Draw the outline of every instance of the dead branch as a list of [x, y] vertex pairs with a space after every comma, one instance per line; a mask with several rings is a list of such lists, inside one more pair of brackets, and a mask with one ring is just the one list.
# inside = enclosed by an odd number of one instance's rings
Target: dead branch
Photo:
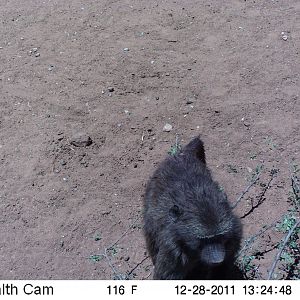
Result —
[[292, 183], [292, 188], [295, 200], [294, 199], [294, 203], [297, 209], [299, 209], [300, 201], [300, 184], [299, 184], [297, 176], [293, 174], [291, 177]]
[[[98, 254], [97, 256], [102, 257], [104, 257], [108, 263], [109, 266], [112, 270], [114, 275], [114, 279], [119, 280], [124, 280], [124, 279], [128, 280], [129, 278], [130, 277], [126, 274], [123, 274], [119, 272], [118, 271], [114, 265], [113, 265], [107, 252], [108, 250], [113, 249], [113, 248], [120, 240], [126, 236], [126, 235], [132, 228], [137, 222], [140, 218], [141, 216], [139, 215], [134, 221], [119, 238], [113, 243], [108, 247], [105, 248], [103, 253]], [[132, 271], [133, 273], [133, 270]]]
[[260, 230], [259, 232], [245, 240], [243, 248], [239, 251], [238, 257], [249, 248], [251, 244], [255, 242], [255, 240], [267, 231], [272, 228], [278, 223], [276, 222], [274, 223], [273, 223]]
[[250, 189], [259, 179], [261, 174], [261, 171], [259, 171], [253, 178], [250, 183], [244, 190], [240, 195], [235, 202], [231, 207], [233, 209], [237, 206], [244, 196]]
[[245, 218], [246, 217], [250, 214], [257, 208], [265, 201], [265, 199], [264, 197], [268, 189], [270, 188], [271, 184], [277, 173], [277, 170], [273, 169], [272, 168], [271, 173], [270, 171], [271, 176], [268, 182], [264, 188], [256, 204], [253, 203], [253, 199], [251, 202], [251, 209], [242, 216], [241, 219]]
[[137, 263], [135, 267], [131, 269], [128, 273], [128, 276], [130, 276], [134, 271], [135, 270], [145, 261], [149, 258], [150, 258], [150, 256], [146, 256], [146, 257], [142, 259], [139, 263]]
[[108, 264], [112, 270], [114, 275], [114, 279], [119, 280], [127, 279], [125, 274], [123, 274], [117, 271], [116, 267], [113, 265], [107, 253], [107, 248], [105, 248], [104, 252], [103, 257], [107, 260]]
[[139, 215], [135, 220], [127, 229], [115, 242], [105, 249], [109, 249], [108, 250], [112, 248], [122, 239], [126, 236], [126, 235], [132, 228], [137, 222], [140, 218], [141, 216]]
[[143, 280], [147, 279], [152, 275], [153, 271], [154, 270], [151, 270], [148, 275], [147, 274], [144, 278], [143, 276]]

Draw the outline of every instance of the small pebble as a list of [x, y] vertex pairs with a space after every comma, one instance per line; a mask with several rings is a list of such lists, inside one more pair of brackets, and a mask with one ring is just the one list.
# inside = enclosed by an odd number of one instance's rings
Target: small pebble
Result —
[[168, 124], [165, 124], [164, 128], [163, 126], [163, 131], [166, 132], [170, 132], [172, 129], [173, 128], [172, 125], [171, 125], [167, 123]]
[[124, 51], [129, 51], [129, 47], [128, 49], [127, 47], [122, 50]]
[[39, 57], [40, 55], [41, 54], [37, 52], [36, 54], [35, 52], [35, 57]]
[[62, 166], [66, 165], [67, 164], [65, 160], [61, 160], [60, 163]]
[[286, 33], [285, 32], [281, 32], [282, 39], [285, 41], [289, 38], [288, 37]]
[[112, 87], [108, 87], [108, 92], [114, 92], [114, 88]]

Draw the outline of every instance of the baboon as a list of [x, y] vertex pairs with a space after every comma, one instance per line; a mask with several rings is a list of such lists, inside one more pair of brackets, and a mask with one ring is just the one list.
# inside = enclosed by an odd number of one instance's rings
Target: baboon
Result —
[[226, 196], [212, 177], [210, 172], [206, 166], [205, 152], [203, 143], [200, 137], [196, 137], [181, 150], [174, 155], [166, 158], [156, 170], [147, 185], [144, 200], [144, 232], [146, 240], [147, 249], [154, 265], [154, 279], [170, 279], [174, 280], [185, 279], [236, 279], [234, 262], [240, 246], [242, 227], [239, 218], [233, 214]]

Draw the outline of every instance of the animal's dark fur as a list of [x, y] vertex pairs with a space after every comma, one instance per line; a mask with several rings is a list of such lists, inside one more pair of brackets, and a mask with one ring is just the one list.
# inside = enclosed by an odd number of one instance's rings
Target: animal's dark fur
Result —
[[[240, 246], [242, 230], [240, 221], [232, 212], [226, 197], [212, 177], [206, 166], [204, 147], [202, 141], [197, 136], [177, 154], [166, 158], [154, 173], [147, 185], [144, 202], [144, 226], [147, 248], [154, 264], [154, 279], [229, 279], [233, 277], [231, 270], [234, 264], [235, 256]], [[215, 264], [219, 259], [222, 263]]]

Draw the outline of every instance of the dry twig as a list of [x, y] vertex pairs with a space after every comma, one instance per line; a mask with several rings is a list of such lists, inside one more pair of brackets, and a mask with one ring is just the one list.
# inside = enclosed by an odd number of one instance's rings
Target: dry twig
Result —
[[242, 253], [247, 250], [250, 246], [257, 238], [263, 234], [268, 230], [274, 227], [277, 223], [273, 223], [260, 230], [260, 231], [246, 240], [245, 240], [243, 248], [239, 251], [238, 257], [241, 256]]
[[[102, 257], [104, 257], [108, 263], [109, 266], [112, 270], [114, 275], [114, 279], [119, 280], [124, 280], [124, 279], [128, 280], [130, 275], [120, 273], [112, 263], [107, 252], [108, 250], [113, 249], [113, 248], [119, 241], [123, 239], [126, 235], [132, 228], [137, 222], [140, 218], [140, 214], [134, 221], [120, 237], [113, 243], [110, 246], [105, 248], [103, 253], [98, 254], [97, 256]], [[132, 272], [133, 272], [139, 264], [131, 271]], [[143, 261], [140, 263], [141, 264]]]
[[112, 263], [107, 253], [107, 248], [105, 248], [103, 256], [107, 261], [114, 274], [114, 279], [119, 280], [126, 279], [126, 275], [122, 274], [119, 272], [117, 270], [113, 264]]
[[252, 179], [250, 183], [240, 195], [236, 201], [231, 207], [233, 209], [237, 206], [244, 196], [255, 183], [259, 180], [261, 173], [261, 171], [259, 171], [253, 179]]
[[278, 171], [279, 170], [273, 169], [270, 172], [271, 176], [268, 182], [265, 186], [261, 194], [258, 199], [257, 203], [255, 205], [253, 199], [251, 199], [251, 209], [242, 216], [241, 219], [245, 218], [246, 217], [250, 214], [257, 208], [265, 201], [265, 199], [264, 197], [266, 193], [270, 187], [272, 182], [276, 175]]
[[108, 250], [112, 248], [122, 239], [123, 239], [126, 235], [132, 228], [137, 222], [139, 220], [141, 216], [139, 215], [135, 220], [127, 229], [113, 244], [106, 248], [107, 250], [108, 248]]
[[150, 256], [147, 256], [141, 260], [138, 264], [135, 264], [137, 265], [128, 272], [128, 276], [129, 276], [133, 273], [136, 268], [137, 270], [137, 266], [138, 268], [143, 262], [147, 260]]

